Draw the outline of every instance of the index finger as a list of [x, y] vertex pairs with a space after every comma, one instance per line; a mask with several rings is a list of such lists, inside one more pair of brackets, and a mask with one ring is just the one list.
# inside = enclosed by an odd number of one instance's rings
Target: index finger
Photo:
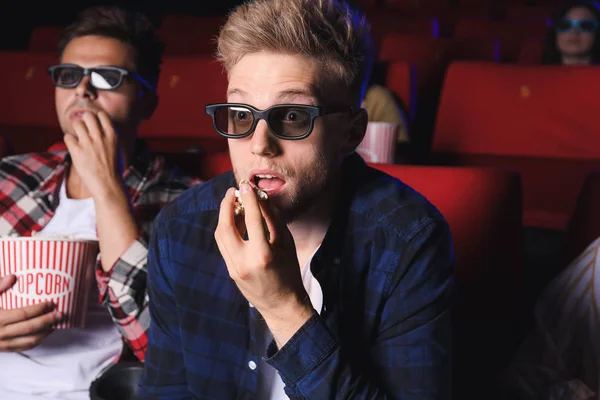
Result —
[[259, 204], [258, 196], [250, 184], [246, 182], [242, 182], [240, 185], [240, 194], [244, 207], [244, 217], [249, 241], [260, 243], [266, 245], [268, 242], [267, 232], [265, 228], [265, 223]]
[[116, 137], [116, 134], [115, 129], [111, 120], [107, 113], [103, 111], [98, 111], [97, 116], [101, 126], [104, 133], [105, 137], [112, 140]]
[[0, 326], [4, 326], [20, 322], [26, 321], [51, 312], [55, 309], [54, 303], [40, 303], [37, 304], [21, 308], [9, 310], [0, 310]]
[[16, 276], [11, 274], [12, 275], [7, 275], [1, 278], [0, 281], [0, 294], [1, 294], [11, 288], [16, 282]]
[[83, 112], [82, 120], [85, 124], [90, 138], [94, 141], [100, 140], [103, 135], [102, 129], [97, 116], [93, 113], [89, 111]]

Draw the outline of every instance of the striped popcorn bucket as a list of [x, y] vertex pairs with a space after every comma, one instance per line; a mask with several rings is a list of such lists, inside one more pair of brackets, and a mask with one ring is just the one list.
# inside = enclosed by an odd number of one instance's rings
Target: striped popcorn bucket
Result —
[[98, 251], [98, 242], [94, 240], [66, 239], [40, 236], [32, 237], [0, 238], [0, 276], [15, 274], [18, 280], [13, 287], [0, 295], [0, 309], [15, 309], [43, 302], [53, 302], [57, 308], [65, 317], [61, 323], [57, 324], [56, 329], [77, 328], [85, 328], [85, 314], [89, 292], [94, 281], [94, 273]]
[[356, 150], [366, 162], [373, 163], [394, 163], [396, 142], [397, 140], [397, 133], [399, 125], [397, 123], [377, 122], [369, 122], [367, 128], [365, 136], [363, 140], [359, 145]]

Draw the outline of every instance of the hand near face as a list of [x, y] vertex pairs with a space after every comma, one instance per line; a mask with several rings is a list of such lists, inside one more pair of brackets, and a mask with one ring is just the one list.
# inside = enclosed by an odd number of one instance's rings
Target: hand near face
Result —
[[[240, 185], [241, 198], [244, 205], [244, 214], [237, 217], [237, 222], [234, 214], [235, 190], [230, 188], [221, 204], [218, 226], [215, 232], [215, 239], [226, 264], [231, 277], [247, 300], [256, 307], [266, 320], [270, 317], [279, 318], [296, 307], [313, 309], [307, 303], [308, 296], [304, 288], [293, 238], [285, 223], [277, 219], [267, 201], [259, 202], [256, 193], [246, 182]], [[247, 232], [248, 240], [243, 239], [243, 231]]]
[[[0, 309], [0, 352], [17, 352], [27, 350], [35, 347], [49, 335], [53, 331], [52, 326], [62, 320], [63, 315], [55, 310], [53, 303], [41, 303], [35, 305], [17, 309], [7, 310]], [[11, 288], [16, 282], [16, 277], [10, 275], [0, 279], [0, 294]]]
[[100, 199], [115, 190], [122, 190], [121, 180], [122, 166], [122, 161], [119, 149], [117, 133], [107, 113], [100, 111], [96, 114], [86, 111], [81, 119], [73, 122], [74, 135], [69, 134], [65, 135], [64, 140], [72, 159], [73, 164], [82, 181], [94, 199]]

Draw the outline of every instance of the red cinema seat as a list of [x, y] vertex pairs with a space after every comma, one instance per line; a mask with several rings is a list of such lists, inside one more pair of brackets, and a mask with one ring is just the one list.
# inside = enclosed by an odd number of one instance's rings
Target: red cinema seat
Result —
[[564, 230], [570, 217], [582, 184], [589, 172], [600, 168], [600, 123], [594, 95], [600, 88], [600, 67], [528, 66], [457, 62], [450, 67], [444, 83], [432, 144], [433, 162], [439, 164], [496, 166], [521, 172], [524, 191], [524, 224], [529, 226]]
[[581, 254], [588, 246], [600, 236], [600, 172], [595, 171], [588, 176], [583, 185], [574, 211], [567, 230], [566, 242], [568, 261], [571, 261]]
[[540, 65], [542, 61], [543, 49], [545, 38], [543, 37], [528, 37], [522, 42], [518, 58], [518, 63], [525, 65]]
[[546, 18], [550, 19], [557, 11], [556, 5], [517, 5], [507, 9], [506, 14], [506, 19], [515, 19], [538, 18]]
[[440, 9], [447, 7], [449, 3], [448, 0], [383, 0], [383, 4], [385, 8], [397, 8], [411, 10]]
[[527, 37], [534, 36], [545, 36], [547, 32], [550, 23], [549, 19], [542, 18], [519, 20], [506, 20], [500, 21], [482, 18], [463, 18], [458, 21], [455, 28], [455, 37], [469, 37], [480, 38], [484, 37], [501, 39], [502, 60], [512, 62], [516, 61], [518, 57], [522, 41]]
[[202, 32], [216, 35], [224, 24], [227, 18], [223, 16], [205, 17], [207, 16], [198, 16], [183, 14], [169, 14], [164, 16], [161, 22], [160, 27], [161, 30], [175, 31]]
[[158, 32], [165, 45], [165, 55], [170, 56], [212, 56], [216, 51], [216, 47], [217, 33], [210, 33], [199, 31], [189, 31], [162, 29]]
[[371, 35], [375, 43], [379, 46], [385, 35], [397, 33], [402, 34], [418, 35], [432, 37], [438, 37], [440, 33], [440, 26], [439, 21], [436, 17], [422, 16], [408, 16], [404, 13], [392, 10], [382, 10], [378, 9], [375, 11], [368, 11], [366, 15], [368, 20], [371, 25]]
[[169, 57], [164, 60], [158, 88], [159, 102], [157, 109], [151, 119], [144, 121], [140, 127], [140, 137], [145, 139], [153, 151], [170, 152], [181, 152], [192, 146], [199, 146], [201, 151], [220, 151], [228, 149], [226, 139], [219, 136], [214, 129], [210, 116], [206, 115], [204, 109], [206, 104], [226, 101], [227, 78], [222, 66], [213, 57]]
[[509, 356], [518, 339], [518, 329], [510, 330], [518, 325], [519, 308], [523, 282], [522, 259], [521, 191], [519, 174], [513, 172], [481, 168], [428, 167], [385, 164], [372, 164], [371, 166], [399, 179], [419, 192], [435, 205], [447, 220], [453, 236], [456, 259], [456, 280], [458, 293], [455, 316], [455, 354], [460, 354], [455, 359], [455, 398], [478, 398], [471, 396], [489, 385], [493, 374]]
[[214, 152], [203, 156], [200, 161], [200, 170], [197, 171], [198, 176], [202, 179], [207, 180], [226, 172], [230, 171], [232, 168], [229, 152]]
[[3, 136], [11, 153], [21, 153], [37, 151], [44, 151], [53, 143], [61, 139], [62, 135], [57, 119], [54, 101], [54, 88], [46, 68], [58, 62], [56, 53], [4, 52], [0, 52], [0, 63], [2, 67], [2, 73], [0, 77], [0, 84], [6, 94], [0, 100], [0, 135]]
[[[414, 70], [415, 94], [421, 111], [428, 109], [430, 104], [434, 104], [438, 96], [445, 69], [451, 61], [451, 48], [448, 41], [436, 38], [407, 34], [391, 34], [385, 36], [382, 42], [380, 52], [380, 60], [388, 62], [402, 61], [413, 65]], [[410, 115], [415, 116], [415, 103], [410, 108]]]
[[40, 52], [57, 53], [58, 41], [64, 28], [60, 26], [38, 26], [33, 29], [30, 35], [28, 47], [28, 51], [33, 52]]
[[392, 62], [387, 65], [385, 85], [399, 100], [404, 110], [410, 115], [412, 120], [415, 114], [416, 98], [414, 69], [409, 63], [403, 62]]
[[53, 144], [48, 148], [48, 152], [66, 151], [68, 150], [67, 147], [64, 142], [60, 141]]
[[450, 61], [459, 60], [500, 61], [500, 42], [498, 39], [486, 37], [480, 38], [433, 38], [415, 35], [395, 34], [390, 34], [385, 36], [382, 42], [379, 53], [382, 60], [399, 60], [413, 62], [432, 63], [441, 62], [447, 65]]

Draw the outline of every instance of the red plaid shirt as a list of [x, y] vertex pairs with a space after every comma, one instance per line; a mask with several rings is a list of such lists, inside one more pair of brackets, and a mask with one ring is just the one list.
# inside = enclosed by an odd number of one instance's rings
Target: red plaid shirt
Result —
[[[176, 170], [168, 169], [164, 159], [141, 149], [132, 165], [125, 170], [123, 175], [124, 183], [128, 189], [134, 215], [140, 229], [139, 238], [121, 256], [109, 273], [105, 273], [99, 263], [96, 274], [101, 303], [107, 306], [110, 313], [121, 334], [139, 359], [144, 361], [147, 344], [147, 333], [150, 323], [146, 288], [147, 266], [147, 244], [154, 218], [163, 207], [188, 188], [200, 182], [199, 180], [179, 175]], [[32, 231], [41, 231], [53, 216], [58, 204], [60, 187], [70, 164], [70, 158], [66, 150], [57, 152], [37, 153], [13, 156], [0, 160], [0, 235], [17, 234], [21, 236], [30, 236]]]

